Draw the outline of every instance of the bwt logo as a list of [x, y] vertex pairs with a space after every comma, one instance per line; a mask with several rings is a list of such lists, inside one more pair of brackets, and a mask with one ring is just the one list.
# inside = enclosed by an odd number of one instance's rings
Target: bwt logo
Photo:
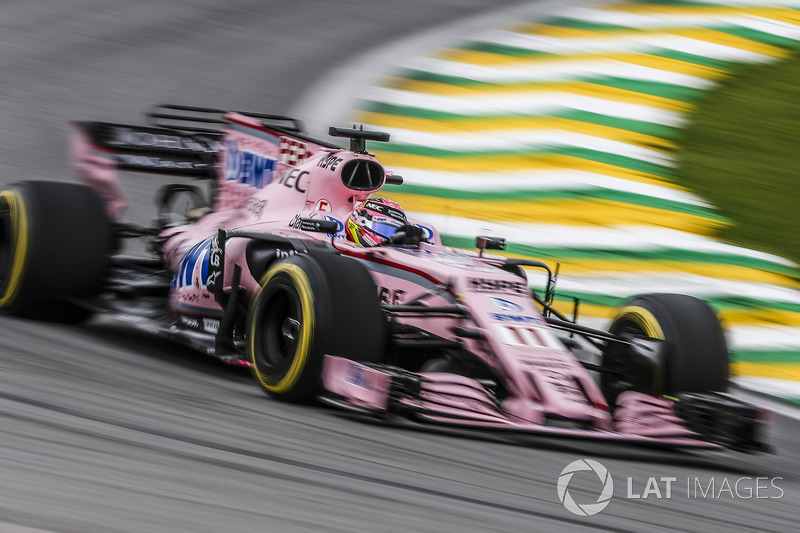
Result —
[[[613, 481], [609, 472], [603, 465], [596, 461], [589, 459], [581, 459], [573, 462], [566, 466], [558, 478], [557, 489], [559, 499], [566, 509], [577, 515], [584, 516], [592, 516], [604, 510], [608, 505], [613, 495], [614, 489]], [[575, 473], [581, 471], [593, 471], [598, 477], [602, 484], [602, 490], [596, 502], [588, 504], [579, 504], [574, 501], [569, 491], [569, 485]]]
[[512, 301], [506, 299], [495, 297], [489, 297], [490, 301], [499, 309], [506, 312], [519, 312], [523, 311], [523, 307], [516, 303]]
[[240, 149], [234, 140], [230, 139], [226, 142], [225, 166], [224, 171], [226, 181], [233, 181], [256, 188], [260, 189], [272, 182], [277, 160], [248, 150]]

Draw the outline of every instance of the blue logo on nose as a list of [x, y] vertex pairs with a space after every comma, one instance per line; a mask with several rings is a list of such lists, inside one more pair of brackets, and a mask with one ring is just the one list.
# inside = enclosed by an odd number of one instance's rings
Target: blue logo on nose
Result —
[[496, 307], [502, 311], [507, 312], [519, 312], [523, 311], [523, 307], [516, 303], [512, 301], [496, 297], [489, 297], [490, 300], [494, 305]]

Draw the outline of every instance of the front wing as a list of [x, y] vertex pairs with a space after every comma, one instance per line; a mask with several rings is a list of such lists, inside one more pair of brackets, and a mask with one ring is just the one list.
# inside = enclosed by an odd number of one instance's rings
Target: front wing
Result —
[[490, 385], [460, 375], [445, 373], [414, 373], [392, 366], [361, 363], [326, 354], [322, 374], [325, 392], [321, 399], [330, 405], [378, 418], [400, 415], [417, 421], [475, 429], [498, 430], [515, 433], [630, 443], [649, 446], [715, 449], [729, 448], [743, 452], [769, 451], [763, 439], [771, 417], [771, 412], [720, 393], [687, 394], [679, 398], [663, 399], [632, 391], [622, 392], [617, 401], [609, 429], [599, 428], [590, 421], [543, 417], [540, 421], [527, 420], [504, 410], [503, 403], [495, 399]]

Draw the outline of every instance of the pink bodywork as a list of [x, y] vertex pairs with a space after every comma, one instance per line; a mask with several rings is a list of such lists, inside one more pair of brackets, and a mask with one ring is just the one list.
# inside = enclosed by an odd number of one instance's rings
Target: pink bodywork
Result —
[[[378, 191], [355, 191], [343, 186], [340, 169], [351, 159], [375, 160], [373, 155], [329, 148], [269, 129], [253, 118], [230, 112], [222, 141], [214, 211], [191, 225], [173, 227], [162, 233], [164, 259], [175, 275], [169, 304], [179, 317], [178, 325], [204, 324], [206, 332], [215, 333], [222, 310], [206, 287], [211, 239], [219, 229], [252, 231], [288, 237], [328, 240], [343, 254], [362, 260], [374, 278], [382, 300], [390, 304], [405, 304], [446, 283], [450, 289], [424, 298], [427, 306], [463, 306], [469, 313], [462, 318], [408, 318], [403, 320], [443, 338], [460, 341], [464, 349], [477, 355], [504, 379], [509, 395], [498, 404], [476, 380], [449, 373], [419, 373], [421, 388], [418, 400], [404, 399], [409, 409], [425, 420], [465, 426], [643, 442], [658, 441], [681, 445], [715, 448], [684, 428], [665, 401], [634, 393], [624, 393], [614, 418], [597, 384], [546, 322], [531, 299], [526, 281], [493, 265], [497, 259], [443, 246], [435, 229], [422, 225], [429, 242], [415, 249], [389, 247], [361, 248], [344, 239], [344, 223], [356, 204]], [[387, 409], [391, 377], [378, 369], [339, 357], [325, 356], [322, 379], [325, 389], [354, 407], [379, 412]], [[114, 169], [105, 154], [77, 131], [73, 143], [80, 176], [106, 198], [109, 212], [116, 217], [126, 205]], [[246, 267], [244, 253], [248, 239], [239, 236], [226, 242], [223, 288], [230, 289], [235, 264], [241, 265], [241, 285], [251, 298], [261, 287]], [[304, 232], [294, 227], [298, 218], [322, 218], [339, 223], [336, 235]], [[458, 338], [451, 328], [458, 326], [482, 332], [482, 339]], [[545, 421], [555, 419], [575, 422], [577, 426], [546, 426]]]
[[[545, 408], [529, 398], [509, 398], [498, 406], [478, 382], [464, 376], [438, 373], [419, 373], [421, 380], [419, 399], [404, 398], [400, 403], [422, 421], [478, 429], [487, 429], [545, 435], [628, 442], [649, 445], [720, 449], [719, 445], [705, 441], [697, 434], [687, 429], [675, 414], [670, 402], [632, 391], [623, 393], [613, 419], [606, 413], [594, 413], [590, 416], [578, 418], [590, 422], [581, 428], [545, 426], [542, 415]], [[324, 362], [323, 381], [325, 388], [354, 407], [378, 413], [386, 411], [391, 381], [390, 376], [383, 371], [344, 358], [327, 355]], [[518, 416], [520, 404], [529, 404], [528, 412], [541, 415], [538, 422]]]

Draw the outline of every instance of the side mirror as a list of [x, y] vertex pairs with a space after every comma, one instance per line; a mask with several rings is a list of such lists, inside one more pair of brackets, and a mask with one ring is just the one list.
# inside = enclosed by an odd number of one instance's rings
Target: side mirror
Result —
[[482, 256], [484, 250], [488, 249], [491, 250], [505, 250], [506, 246], [506, 239], [499, 237], [478, 236], [476, 239], [476, 246], [480, 251]]
[[337, 233], [339, 226], [337, 222], [332, 220], [316, 219], [302, 218], [300, 221], [299, 230], [305, 231], [327, 233]]

